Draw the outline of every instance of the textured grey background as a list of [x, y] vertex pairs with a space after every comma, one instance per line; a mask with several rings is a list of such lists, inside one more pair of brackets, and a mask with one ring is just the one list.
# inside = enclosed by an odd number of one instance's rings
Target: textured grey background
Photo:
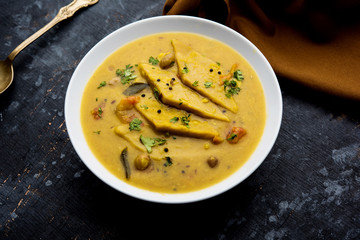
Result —
[[[284, 105], [283, 121], [279, 136], [273, 149], [260, 168], [245, 181], [231, 190], [217, 197], [205, 201], [182, 205], [164, 205], [146, 202], [128, 197], [110, 188], [94, 176], [79, 159], [69, 140], [64, 119], [64, 99], [68, 83], [75, 68], [87, 51], [106, 35], [131, 22], [153, 16], [161, 15], [164, 0], [143, 1], [101, 0], [98, 4], [77, 12], [74, 17], [59, 24], [19, 54], [14, 62], [15, 82], [8, 91], [0, 97], [0, 239], [224, 239], [360, 239], [360, 104], [332, 97], [297, 85], [286, 79], [279, 79], [282, 90]], [[17, 1], [0, 0], [0, 57], [5, 58], [18, 44], [51, 20], [62, 6], [67, 5], [70, 1], [55, 0]]]

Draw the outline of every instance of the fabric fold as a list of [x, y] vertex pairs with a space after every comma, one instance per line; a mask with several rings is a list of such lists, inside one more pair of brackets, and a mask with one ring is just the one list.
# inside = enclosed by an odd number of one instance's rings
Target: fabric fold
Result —
[[167, 0], [163, 9], [163, 15], [188, 15], [206, 18], [226, 25], [242, 34], [259, 48], [271, 64], [278, 76], [295, 81], [310, 87], [335, 95], [360, 101], [360, 78], [358, 72], [360, 68], [360, 19], [357, 15], [360, 10], [360, 1], [329, 1], [291, 0], [287, 1], [245, 0]]

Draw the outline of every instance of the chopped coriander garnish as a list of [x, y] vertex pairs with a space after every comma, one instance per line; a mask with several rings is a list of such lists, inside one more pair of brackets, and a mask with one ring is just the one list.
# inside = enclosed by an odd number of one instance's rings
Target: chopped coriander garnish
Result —
[[99, 112], [96, 114], [100, 117], [98, 118], [102, 118], [102, 115], [103, 111], [101, 107], [99, 107], [97, 112]]
[[145, 137], [141, 135], [140, 138], [140, 140], [145, 147], [148, 152], [151, 153], [152, 151], [152, 147], [165, 144], [166, 143], [166, 139], [159, 138], [155, 138]]
[[180, 118], [183, 125], [184, 125], [188, 128], [190, 128], [189, 124], [190, 120], [190, 118], [191, 114], [187, 114], [189, 115], [186, 115]]
[[229, 138], [226, 139], [228, 140], [232, 140], [236, 138], [237, 136], [237, 134], [233, 133], [232, 133]]
[[106, 81], [102, 81], [97, 88], [98, 89], [102, 88], [102, 87], [106, 86]]
[[219, 67], [221, 64], [222, 63], [216, 62], [216, 63]]
[[183, 104], [183, 103], [182, 99], [179, 99], [179, 106]]
[[204, 85], [206, 88], [210, 88], [212, 86], [212, 82], [205, 82]]
[[136, 77], [137, 79], [137, 75], [133, 74], [136, 71], [131, 69], [134, 67], [130, 65], [132, 64], [129, 64], [125, 66], [125, 69], [117, 69], [116, 72], [117, 75], [120, 76], [121, 80], [121, 83], [124, 85], [128, 83], [130, 83], [130, 81], [135, 79]]
[[98, 134], [98, 135], [102, 132], [99, 130], [97, 131], [93, 131], [93, 133]]
[[165, 157], [166, 163], [164, 163], [164, 165], [165, 167], [170, 166], [173, 164], [172, 161], [172, 159], [168, 156]]
[[149, 59], [149, 63], [151, 63], [152, 65], [156, 65], [160, 62], [159, 61], [158, 59], [151, 56]]
[[239, 81], [245, 80], [244, 79], [244, 78], [241, 71], [239, 69], [235, 71], [233, 75], [233, 79], [234, 78]]
[[224, 91], [226, 92], [225, 95], [228, 99], [229, 98], [234, 95], [239, 93], [241, 89], [237, 86], [237, 82], [234, 80], [225, 80], [224, 83]]
[[97, 103], [98, 99], [98, 98], [95, 99]]
[[160, 91], [155, 87], [153, 90], [153, 94], [154, 94], [156, 100], [159, 100], [160, 95]]
[[148, 107], [147, 105], [146, 105], [140, 105], [140, 107], [146, 109], [147, 111]]
[[184, 74], [189, 72], [189, 70], [186, 64], [185, 63], [185, 67], [183, 67], [182, 72], [183, 74], [184, 72]]
[[129, 124], [129, 128], [132, 132], [132, 130], [139, 131], [141, 130], [141, 126], [142, 122], [140, 119], [136, 118], [134, 118]]
[[194, 81], [192, 85], [193, 86], [195, 87], [198, 86], [198, 82], [200, 81]]
[[174, 117], [171, 119], [170, 120], [171, 123], [177, 123], [175, 122], [179, 121], [179, 117]]

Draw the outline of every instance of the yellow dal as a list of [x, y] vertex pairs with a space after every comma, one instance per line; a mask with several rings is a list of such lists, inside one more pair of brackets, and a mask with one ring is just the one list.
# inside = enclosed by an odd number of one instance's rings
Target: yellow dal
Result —
[[[243, 57], [230, 47], [216, 40], [194, 34], [173, 32], [150, 35], [134, 41], [120, 48], [106, 59], [96, 70], [87, 85], [83, 94], [81, 108], [81, 122], [83, 131], [88, 144], [93, 153], [97, 158], [112, 174], [128, 183], [137, 187], [156, 192], [171, 193], [182, 193], [202, 189], [217, 183], [228, 177], [240, 168], [248, 159], [254, 151], [263, 133], [266, 117], [265, 101], [262, 86], [254, 70]], [[204, 119], [214, 126], [219, 132], [221, 137], [225, 138], [232, 126], [239, 126], [245, 128], [248, 133], [236, 144], [231, 144], [226, 141], [218, 145], [214, 145], [211, 140], [174, 136], [166, 137], [167, 141], [165, 145], [153, 147], [153, 151], [150, 155], [153, 159], [150, 167], [143, 171], [137, 170], [134, 165], [134, 159], [142, 152], [122, 138], [114, 133], [114, 127], [122, 124], [114, 113], [117, 105], [122, 98], [126, 97], [122, 93], [129, 85], [117, 84], [112, 86], [108, 84], [104, 87], [98, 89], [100, 82], [104, 81], [108, 82], [116, 76], [115, 69], [124, 69], [127, 64], [133, 65], [137, 77], [136, 82], [147, 82], [141, 76], [135, 64], [147, 63], [150, 56], [156, 57], [161, 53], [174, 51], [170, 43], [173, 38], [180, 40], [205, 56], [220, 63], [224, 70], [229, 70], [234, 63], [238, 63], [238, 67], [242, 72], [245, 79], [240, 85], [241, 89], [240, 93], [234, 97], [239, 109], [236, 114], [226, 110], [225, 115], [230, 118], [232, 122], [226, 122], [210, 119]], [[125, 179], [125, 173], [120, 158], [121, 151], [127, 146], [131, 171], [131, 179]], [[139, 134], [149, 137], [156, 137], [149, 124], [140, 114], [135, 112], [137, 117], [146, 123]], [[106, 101], [102, 118], [98, 120], [94, 119], [91, 111]], [[206, 162], [210, 155], [218, 158], [219, 164], [214, 168], [210, 168]], [[166, 156], [171, 157], [173, 164], [169, 166], [164, 166]], [[145, 94], [150, 97], [153, 92], [148, 88], [136, 95]], [[157, 133], [159, 137], [165, 138], [165, 133]], [[170, 71], [176, 71], [175, 65]], [[95, 133], [100, 130], [100, 134]], [[168, 148], [168, 152], [163, 151]]]

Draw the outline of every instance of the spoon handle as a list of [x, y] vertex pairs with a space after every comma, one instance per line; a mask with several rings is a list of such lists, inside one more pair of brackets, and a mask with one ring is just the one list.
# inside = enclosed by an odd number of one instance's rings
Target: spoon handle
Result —
[[81, 8], [97, 3], [100, 0], [75, 0], [68, 5], [61, 8], [56, 16], [47, 24], [42, 28], [28, 38], [19, 45], [12, 51], [8, 57], [9, 61], [13, 61], [17, 54], [20, 52], [27, 46], [46, 32], [58, 23], [72, 16], [77, 11]]

